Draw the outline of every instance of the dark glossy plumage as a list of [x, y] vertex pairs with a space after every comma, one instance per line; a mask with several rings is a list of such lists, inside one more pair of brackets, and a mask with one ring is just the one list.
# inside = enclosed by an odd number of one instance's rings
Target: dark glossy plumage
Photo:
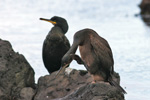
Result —
[[[112, 76], [114, 72], [114, 67], [113, 69], [114, 63], [112, 52], [110, 47], [107, 41], [96, 33], [94, 30], [88, 29], [84, 29], [75, 33], [74, 37], [74, 41], [71, 47], [67, 53], [66, 53], [62, 59], [62, 67], [65, 66], [69, 59], [72, 59], [71, 55], [74, 54], [75, 54], [76, 51], [78, 46], [79, 46], [79, 49], [82, 61], [84, 62], [84, 65], [93, 77], [94, 81], [104, 81], [108, 82], [112, 85], [117, 87], [121, 92], [126, 93], [122, 87], [114, 81], [113, 82]], [[79, 61], [79, 58], [78, 59]]]
[[60, 69], [61, 65], [61, 60], [65, 53], [69, 50], [70, 46], [70, 44], [66, 36], [65, 37], [65, 33], [66, 33], [68, 29], [68, 25], [66, 20], [63, 18], [56, 16], [52, 17], [49, 21], [49, 19], [40, 18], [40, 20], [42, 20], [46, 21], [51, 22], [54, 26], [50, 31], [46, 37], [45, 41], [44, 39], [43, 48], [42, 55], [44, 64], [49, 73], [51, 73]]

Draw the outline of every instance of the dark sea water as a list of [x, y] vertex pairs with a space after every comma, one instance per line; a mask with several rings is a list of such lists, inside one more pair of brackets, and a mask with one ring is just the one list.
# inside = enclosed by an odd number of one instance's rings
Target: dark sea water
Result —
[[[35, 77], [37, 82], [39, 77], [48, 74], [48, 73], [44, 67], [42, 60], [42, 54], [41, 56], [42, 46], [43, 42], [47, 34], [53, 25], [39, 20], [40, 17], [49, 18], [55, 15], [63, 17], [67, 19], [69, 26], [69, 30], [67, 34], [66, 34], [72, 45], [73, 37], [75, 32], [84, 28], [91, 28], [98, 32], [98, 34], [107, 39], [112, 49], [114, 57], [115, 63], [115, 71], [119, 73], [121, 77], [121, 86], [129, 93], [125, 96], [126, 100], [150, 100], [150, 27], [146, 25], [143, 21], [140, 16], [134, 16], [140, 13], [140, 8], [139, 10], [138, 4], [140, 4], [141, 0], [0, 0], [0, 38], [10, 41], [15, 51], [25, 55], [26, 58], [34, 69], [35, 71]], [[82, 66], [79, 66], [74, 60], [71, 64], [71, 68], [82, 69], [86, 69]], [[76, 53], [79, 54], [79, 51]]]

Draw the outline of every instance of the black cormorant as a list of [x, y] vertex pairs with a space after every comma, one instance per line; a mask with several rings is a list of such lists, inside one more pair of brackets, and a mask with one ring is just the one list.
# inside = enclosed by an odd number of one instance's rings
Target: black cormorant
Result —
[[68, 30], [68, 26], [67, 21], [63, 18], [56, 16], [55, 16], [50, 19], [40, 18], [40, 20], [46, 21], [52, 23], [54, 25], [46, 37], [45, 41], [44, 39], [42, 54], [44, 64], [49, 73], [51, 73], [60, 69], [61, 65], [61, 60], [65, 53], [69, 50], [70, 46], [70, 44], [66, 36], [65, 35]]
[[[73, 44], [72, 45], [68, 52], [63, 56], [61, 66], [62, 66], [57, 75], [57, 76], [62, 72], [66, 69], [65, 68], [73, 59], [81, 62], [83, 62], [79, 64], [83, 64], [93, 77], [94, 82], [99, 81], [103, 81], [108, 82], [112, 85], [117, 87], [121, 92], [126, 93], [124, 89], [117, 83], [113, 80], [112, 76], [114, 72], [114, 62], [113, 58], [112, 51], [107, 41], [96, 33], [94, 30], [90, 29], [84, 29], [75, 33], [74, 38]], [[73, 57], [78, 47], [79, 45], [80, 56], [81, 54], [81, 60], [80, 57]], [[75, 58], [77, 59], [74, 59]]]

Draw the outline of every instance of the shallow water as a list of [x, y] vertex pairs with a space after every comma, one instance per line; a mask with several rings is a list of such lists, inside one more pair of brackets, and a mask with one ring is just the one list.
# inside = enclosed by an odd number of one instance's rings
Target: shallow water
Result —
[[[42, 47], [43, 41], [49, 30], [51, 29], [52, 25], [49, 23], [38, 20], [41, 17], [49, 18], [55, 15], [61, 16], [67, 19], [69, 26], [69, 30], [67, 34], [66, 34], [72, 45], [73, 37], [74, 33], [79, 30], [85, 28], [91, 28], [98, 32], [98, 34], [107, 39], [112, 49], [114, 57], [115, 63], [115, 71], [120, 73], [121, 79], [121, 86], [126, 89], [129, 94], [125, 95], [126, 100], [150, 100], [150, 45], [150, 28], [143, 22], [139, 16], [135, 18], [135, 14], [139, 14], [140, 10], [137, 5], [140, 4], [141, 0], [99, 0], [95, 1], [87, 0], [61, 0], [26, 0], [0, 0], [0, 38], [8, 40], [12, 43], [14, 50], [24, 55], [34, 69], [35, 71], [35, 77], [37, 81], [39, 77], [48, 74], [43, 64], [41, 54]], [[71, 64], [72, 68], [80, 69], [84, 69], [84, 67], [77, 64], [74, 60]], [[79, 52], [76, 53], [79, 54]]]

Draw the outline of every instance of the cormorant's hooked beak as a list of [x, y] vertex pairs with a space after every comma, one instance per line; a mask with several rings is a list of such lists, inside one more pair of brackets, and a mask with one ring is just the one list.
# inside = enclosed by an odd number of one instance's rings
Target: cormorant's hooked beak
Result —
[[69, 64], [65, 64], [67, 65], [62, 66], [57, 73], [55, 78], [56, 78], [62, 73], [64, 73], [65, 69]]
[[49, 20], [51, 19], [40, 18], [40, 20], [46, 21], [51, 23], [55, 25], [56, 24], [58, 24], [54, 21]]

